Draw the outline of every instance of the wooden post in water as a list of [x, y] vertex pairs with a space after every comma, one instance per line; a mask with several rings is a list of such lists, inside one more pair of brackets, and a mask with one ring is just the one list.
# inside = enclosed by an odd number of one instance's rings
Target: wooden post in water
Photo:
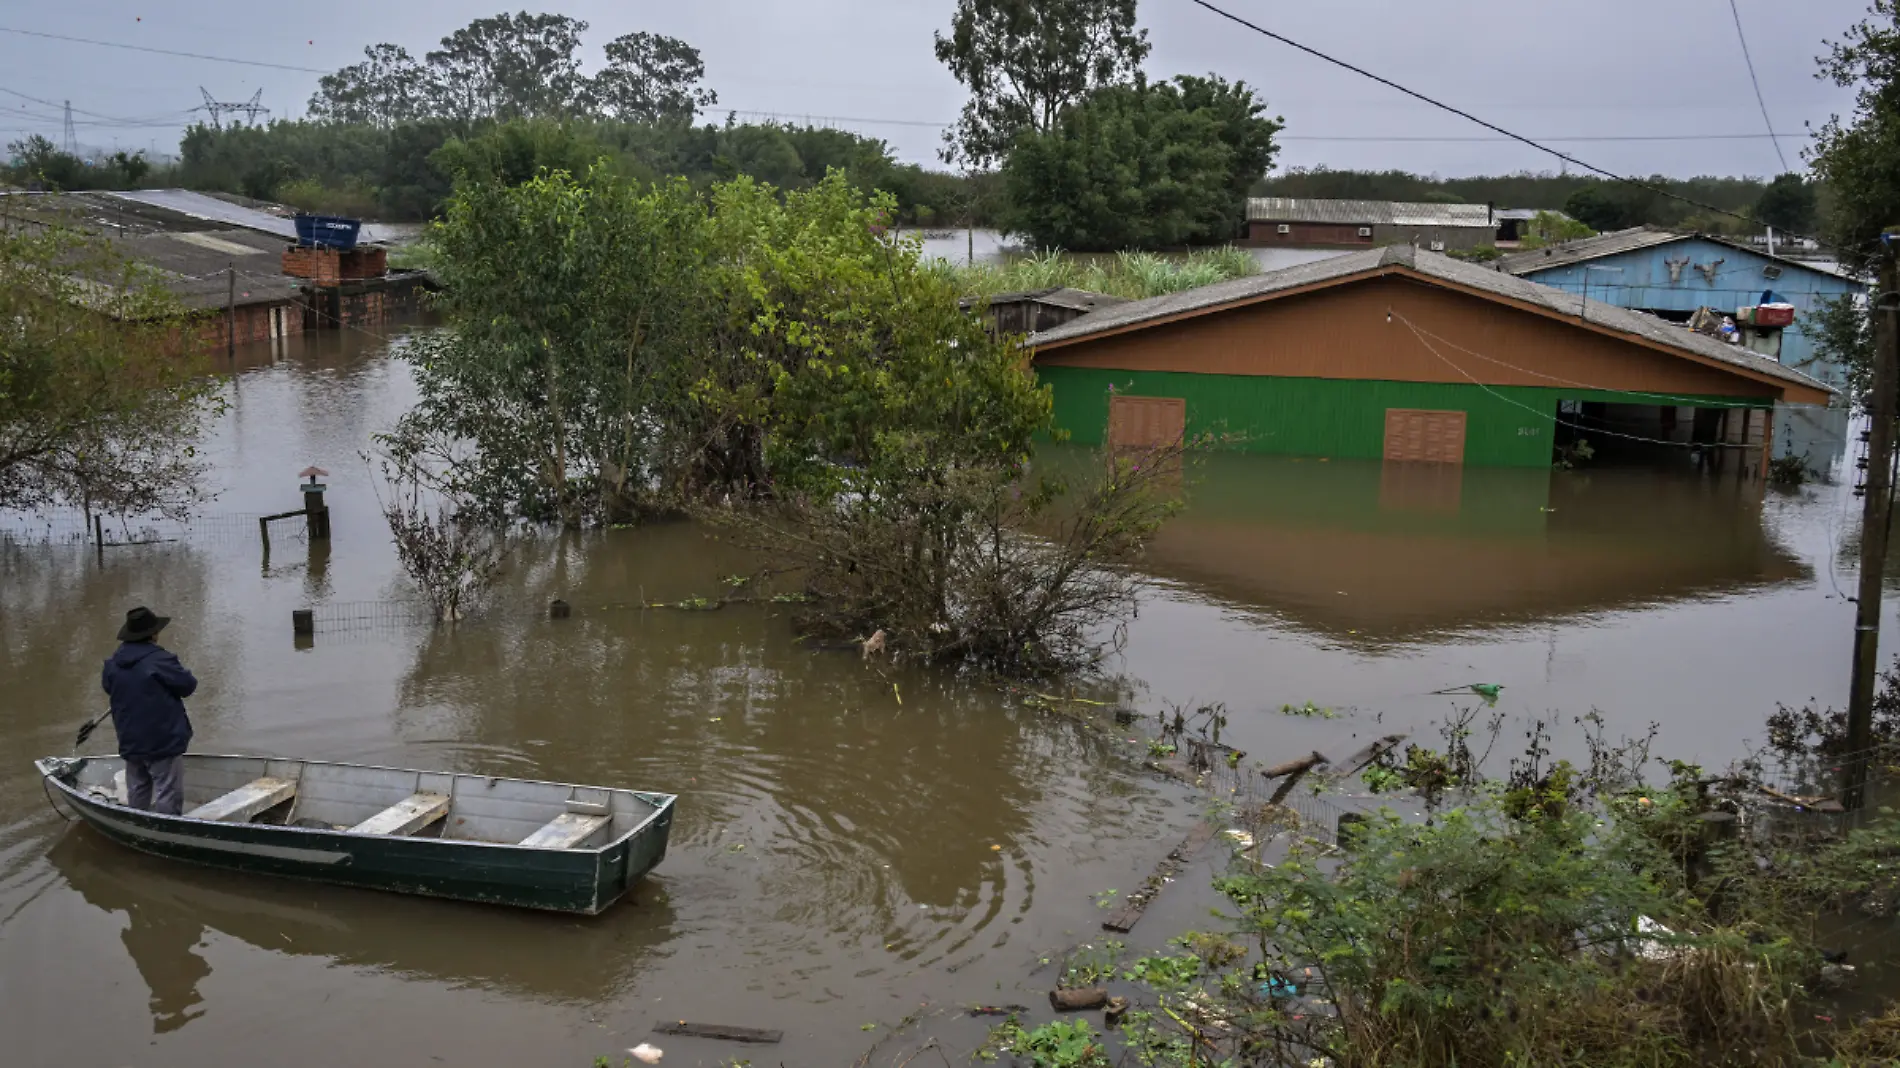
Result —
[[235, 265], [233, 260], [227, 267], [228, 285], [227, 312], [227, 358], [235, 365], [235, 339], [236, 321], [235, 317], [236, 279]]
[[1878, 637], [1892, 495], [1891, 466], [1895, 438], [1896, 393], [1900, 388], [1900, 281], [1891, 239], [1873, 300], [1875, 346], [1865, 494], [1861, 540], [1860, 573], [1847, 726], [1847, 755], [1841, 801], [1850, 813], [1863, 808], [1873, 739], [1872, 718], [1879, 649]]
[[328, 472], [312, 465], [299, 473], [308, 481], [301, 486], [308, 534], [312, 540], [328, 540], [330, 536], [330, 518], [324, 495], [327, 486], [319, 482], [319, 478], [327, 476]]

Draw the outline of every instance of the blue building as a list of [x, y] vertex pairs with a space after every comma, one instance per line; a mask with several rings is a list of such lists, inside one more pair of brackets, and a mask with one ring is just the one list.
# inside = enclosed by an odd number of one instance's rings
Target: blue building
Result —
[[[1646, 312], [1685, 324], [1702, 307], [1728, 316], [1765, 303], [1787, 303], [1795, 308], [1793, 324], [1782, 328], [1740, 327], [1742, 345], [1844, 391], [1845, 368], [1819, 357], [1806, 325], [1820, 301], [1867, 293], [1866, 283], [1827, 267], [1773, 255], [1732, 239], [1640, 227], [1505, 256], [1496, 265], [1503, 271], [1585, 296], [1588, 300]], [[1812, 466], [1824, 472], [1844, 451], [1848, 417], [1843, 398], [1835, 411], [1787, 407], [1777, 416], [1777, 455], [1808, 455]]]

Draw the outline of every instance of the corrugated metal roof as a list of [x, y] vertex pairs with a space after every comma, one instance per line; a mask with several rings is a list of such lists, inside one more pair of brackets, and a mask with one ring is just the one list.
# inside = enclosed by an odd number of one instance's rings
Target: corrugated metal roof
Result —
[[[1285, 269], [1104, 309], [1030, 337], [1031, 347], [1069, 341], [1175, 316], [1212, 311], [1227, 305], [1246, 303], [1287, 290], [1362, 276], [1372, 277], [1403, 269], [1455, 285], [1546, 308], [1573, 319], [1583, 310], [1580, 295], [1406, 245], [1366, 250]], [[1590, 300], [1586, 317], [1591, 324], [1782, 381], [1830, 393], [1835, 391], [1816, 380], [1748, 350], [1694, 332], [1660, 318]]]
[[1766, 251], [1725, 237], [1694, 232], [1680, 232], [1657, 227], [1641, 226], [1570, 241], [1540, 249], [1515, 253], [1500, 258], [1495, 264], [1498, 269], [1512, 274], [1521, 275], [1687, 240], [1701, 240], [1750, 253], [1786, 266], [1839, 278], [1854, 280], [1851, 275], [1780, 256], [1771, 256]]
[[[183, 189], [155, 189], [114, 192], [106, 195], [156, 207], [224, 226], [234, 226], [277, 235], [294, 241], [296, 237], [293, 216], [286, 214], [279, 214], [231, 202], [218, 197]], [[376, 242], [388, 240], [394, 236], [388, 228], [366, 223], [358, 236], [362, 242]]]
[[1437, 203], [1274, 197], [1258, 197], [1248, 199], [1247, 217], [1249, 221], [1371, 226], [1378, 225], [1495, 228], [1488, 205], [1441, 204]]
[[299, 280], [282, 274], [281, 256], [286, 244], [276, 236], [240, 229], [134, 235], [112, 243], [113, 250], [156, 271], [156, 281], [189, 309], [224, 308], [232, 296], [227, 267], [237, 271], [235, 302], [239, 305], [283, 303], [296, 299]]

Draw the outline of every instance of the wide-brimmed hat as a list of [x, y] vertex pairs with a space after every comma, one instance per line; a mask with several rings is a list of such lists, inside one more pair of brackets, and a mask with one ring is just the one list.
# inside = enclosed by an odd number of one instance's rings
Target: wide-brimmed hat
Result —
[[153, 638], [171, 621], [170, 617], [159, 616], [147, 607], [141, 606], [127, 612], [125, 623], [117, 634], [118, 640], [125, 642], [147, 641]]

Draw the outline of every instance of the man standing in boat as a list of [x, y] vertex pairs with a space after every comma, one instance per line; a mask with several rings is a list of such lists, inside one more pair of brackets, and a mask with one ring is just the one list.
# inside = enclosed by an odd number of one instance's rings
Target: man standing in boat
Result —
[[129, 611], [117, 637], [122, 644], [104, 664], [102, 678], [126, 771], [127, 802], [131, 808], [179, 816], [183, 806], [183, 757], [193, 732], [182, 700], [194, 693], [198, 682], [175, 655], [155, 643], [156, 636], [171, 621], [142, 606]]

